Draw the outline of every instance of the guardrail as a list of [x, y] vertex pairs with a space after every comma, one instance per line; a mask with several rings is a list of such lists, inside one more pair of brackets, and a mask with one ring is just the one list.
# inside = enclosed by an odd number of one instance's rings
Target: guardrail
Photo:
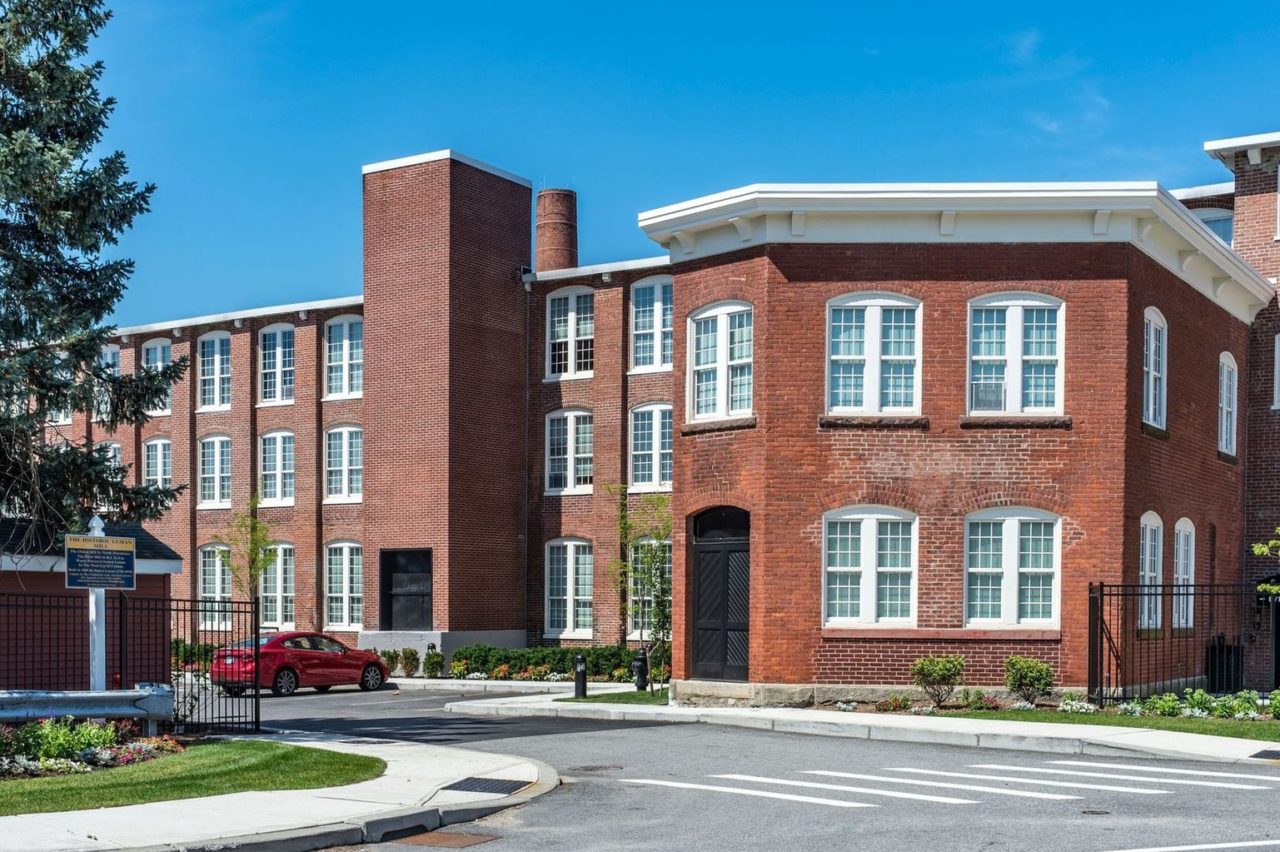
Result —
[[139, 684], [131, 690], [91, 691], [57, 691], [23, 690], [0, 691], [0, 722], [23, 722], [46, 718], [74, 717], [79, 718], [130, 718], [143, 720], [147, 735], [156, 735], [159, 723], [173, 720], [174, 696], [172, 688], [166, 684]]

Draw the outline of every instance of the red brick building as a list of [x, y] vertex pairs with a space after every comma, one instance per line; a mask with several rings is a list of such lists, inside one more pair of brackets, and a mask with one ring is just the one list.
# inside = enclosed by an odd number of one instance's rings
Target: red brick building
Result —
[[[925, 653], [965, 653], [971, 682], [994, 683], [1011, 652], [1050, 660], [1066, 686], [1085, 682], [1089, 583], [1229, 583], [1267, 573], [1244, 550], [1280, 521], [1280, 471], [1267, 449], [1280, 443], [1276, 275], [1278, 134], [1206, 144], [1235, 174], [1235, 183], [1168, 192], [1154, 183], [754, 185], [642, 213], [639, 226], [667, 252], [655, 258], [578, 267], [575, 195], [560, 189], [538, 193], [534, 248], [531, 183], [448, 150], [364, 168], [364, 295], [120, 329], [121, 370], [187, 354], [193, 366], [165, 413], [129, 435], [97, 435], [91, 421], [64, 426], [116, 444], [134, 476], [190, 483], [189, 492], [155, 531], [191, 568], [173, 581], [174, 594], [215, 598], [233, 593], [214, 539], [255, 489], [281, 543], [262, 603], [267, 622], [325, 629], [367, 646], [622, 642], [634, 631], [610, 564], [621, 558], [618, 489], [635, 505], [648, 493], [670, 493], [678, 695], [804, 701], [817, 686], [903, 684], [910, 661]], [[1139, 631], [1187, 630], [1196, 608], [1174, 596], [1144, 596]]]

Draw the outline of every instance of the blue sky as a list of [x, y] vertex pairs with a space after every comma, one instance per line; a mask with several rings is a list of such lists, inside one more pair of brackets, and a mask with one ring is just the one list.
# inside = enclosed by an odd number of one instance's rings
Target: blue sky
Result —
[[1280, 129], [1280, 115], [1259, 108], [1276, 101], [1274, 46], [1280, 42], [1280, 18], [1226, 14], [1203, 4], [1163, 4], [1157, 19], [1140, 4], [773, 3], [631, 4], [477, 3], [293, 0], [115, 0], [115, 18], [96, 47], [107, 66], [103, 89], [120, 101], [106, 142], [126, 150], [134, 176], [158, 184], [153, 209], [121, 243], [138, 268], [115, 319], [122, 324], [359, 293], [361, 285], [360, 164], [449, 146], [529, 178], [538, 186], [568, 186], [579, 191], [581, 263], [594, 263], [660, 254], [634, 224], [641, 210], [756, 181], [842, 181], [1159, 179], [1169, 187], [1226, 180], [1229, 175], [1201, 152], [1203, 140]]

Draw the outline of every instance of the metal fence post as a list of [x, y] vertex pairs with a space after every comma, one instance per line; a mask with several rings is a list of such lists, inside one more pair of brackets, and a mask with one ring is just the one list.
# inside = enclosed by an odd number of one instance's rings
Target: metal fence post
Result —
[[1102, 698], [1101, 679], [1102, 657], [1101, 624], [1103, 583], [1089, 585], [1088, 612], [1088, 678], [1087, 689], [1089, 700], [1100, 707]]
[[117, 635], [119, 675], [119, 689], [130, 689], [127, 676], [128, 669], [127, 664], [128, 642], [127, 636], [128, 630], [128, 618], [127, 613], [128, 599], [124, 591], [119, 591], [118, 596]]
[[260, 650], [261, 644], [259, 640], [260, 622], [260, 599], [256, 596], [252, 602], [252, 630], [251, 634], [253, 650], [253, 683], [250, 689], [253, 699], [253, 730], [256, 732], [261, 730], [261, 702], [259, 674], [260, 670]]

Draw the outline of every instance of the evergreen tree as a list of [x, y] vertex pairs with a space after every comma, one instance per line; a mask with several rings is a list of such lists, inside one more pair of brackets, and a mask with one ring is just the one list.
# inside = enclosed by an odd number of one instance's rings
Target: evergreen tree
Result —
[[88, 413], [103, 432], [147, 421], [147, 411], [161, 406], [170, 385], [185, 372], [185, 359], [162, 369], [117, 376], [100, 358], [114, 330], [108, 322], [133, 270], [133, 261], [112, 254], [119, 237], [148, 206], [154, 187], [130, 180], [123, 152], [97, 152], [115, 102], [97, 91], [103, 65], [85, 60], [90, 42], [111, 17], [99, 0], [0, 0], [0, 514], [30, 520], [31, 536], [83, 529], [96, 508], [113, 520], [147, 520], [161, 516], [182, 489], [130, 485], [128, 472], [86, 438], [54, 425], [69, 412]]

